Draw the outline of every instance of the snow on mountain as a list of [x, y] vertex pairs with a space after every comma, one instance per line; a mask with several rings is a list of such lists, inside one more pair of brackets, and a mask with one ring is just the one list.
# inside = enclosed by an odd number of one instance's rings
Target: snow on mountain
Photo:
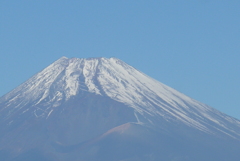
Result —
[[[148, 124], [154, 126], [156, 118], [162, 118], [167, 121], [181, 123], [199, 130], [205, 133], [213, 134], [217, 131], [238, 139], [240, 139], [240, 121], [224, 114], [181, 93], [153, 79], [120, 60], [115, 58], [91, 58], [85, 59], [73, 58], [69, 59], [65, 57], [62, 57], [18, 87], [1, 98], [0, 99], [0, 105], [4, 107], [0, 111], [8, 114], [2, 118], [9, 121], [9, 125], [13, 120], [7, 120], [16, 113], [23, 114], [27, 112], [34, 114], [34, 117], [46, 119], [50, 118], [54, 110], [64, 102], [69, 100], [82, 92], [86, 92], [102, 96], [106, 96], [116, 101], [123, 103], [135, 111], [136, 122], [140, 124]], [[25, 106], [31, 104], [27, 109]]]

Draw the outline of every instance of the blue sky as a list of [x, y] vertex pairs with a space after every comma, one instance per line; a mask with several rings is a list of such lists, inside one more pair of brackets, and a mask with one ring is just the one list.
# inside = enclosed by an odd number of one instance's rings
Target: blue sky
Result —
[[240, 20], [240, 0], [234, 0], [161, 0], [122, 0], [116, 1], [96, 0], [43, 0], [39, 1], [25, 0], [0, 0], [0, 72], [1, 76], [0, 83], [0, 96], [5, 94], [62, 56], [83, 58], [94, 57], [116, 57], [163, 83], [174, 88], [191, 97], [230, 115], [240, 119]]

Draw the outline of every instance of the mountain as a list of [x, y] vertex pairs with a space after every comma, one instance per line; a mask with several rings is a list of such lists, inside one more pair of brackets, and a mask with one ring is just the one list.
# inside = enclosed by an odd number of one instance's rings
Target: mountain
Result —
[[240, 121], [189, 97], [157, 81], [118, 59], [114, 58], [93, 58], [83, 59], [62, 57], [15, 89], [0, 98], [0, 155], [1, 161], [66, 161], [70, 160], [75, 161], [157, 161], [161, 160], [168, 161], [211, 161], [215, 160], [222, 161], [240, 161], [239, 151], [240, 145]]

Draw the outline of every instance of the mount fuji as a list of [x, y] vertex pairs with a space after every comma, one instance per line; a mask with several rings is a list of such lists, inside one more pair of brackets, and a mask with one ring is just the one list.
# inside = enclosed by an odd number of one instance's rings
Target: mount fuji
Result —
[[0, 98], [0, 161], [7, 161], [121, 161], [204, 161], [240, 161], [240, 121], [217, 110], [193, 99], [163, 84], [116, 58], [93, 58], [83, 59], [62, 57], [7, 94]]

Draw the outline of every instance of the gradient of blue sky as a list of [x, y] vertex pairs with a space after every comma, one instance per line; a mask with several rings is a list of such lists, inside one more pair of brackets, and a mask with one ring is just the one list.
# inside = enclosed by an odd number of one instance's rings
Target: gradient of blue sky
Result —
[[1, 76], [0, 83], [0, 96], [5, 94], [62, 56], [83, 58], [92, 57], [117, 57], [157, 80], [172, 87], [189, 96], [235, 117], [240, 118], [240, 12], [240, 0], [234, 0], [161, 0], [121, 0], [117, 1], [103, 0], [42, 0], [38, 1], [26, 0], [0, 0], [0, 72]]

